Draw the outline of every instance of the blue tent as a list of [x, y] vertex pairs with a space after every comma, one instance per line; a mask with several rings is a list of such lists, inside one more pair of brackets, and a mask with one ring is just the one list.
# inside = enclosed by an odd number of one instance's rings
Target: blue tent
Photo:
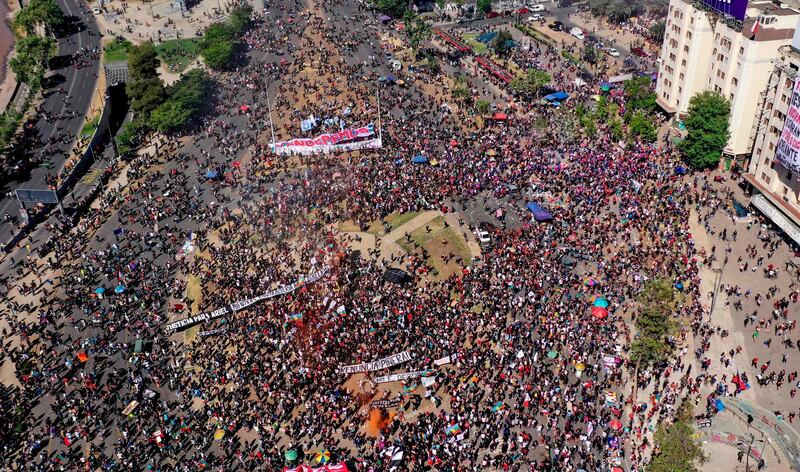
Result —
[[678, 175], [683, 175], [686, 173], [686, 169], [685, 168], [681, 166], [682, 167], [676, 167], [675, 169], [675, 173]]
[[717, 398], [715, 401], [715, 407], [719, 413], [725, 410], [725, 406], [721, 399]]
[[487, 44], [493, 40], [498, 34], [497, 32], [489, 32], [481, 35], [476, 38], [479, 42]]
[[214, 170], [209, 170], [205, 173], [205, 177], [209, 179], [213, 179], [217, 177], [218, 176], [218, 172]]
[[560, 91], [545, 96], [544, 99], [550, 101], [562, 101], [568, 98], [570, 96], [566, 92]]
[[534, 202], [529, 202], [525, 205], [532, 214], [534, 218], [537, 222], [551, 221], [553, 219], [553, 215], [538, 204]]
[[426, 157], [422, 155], [417, 155], [412, 158], [412, 162], [416, 164], [424, 164], [429, 162], [427, 157]]

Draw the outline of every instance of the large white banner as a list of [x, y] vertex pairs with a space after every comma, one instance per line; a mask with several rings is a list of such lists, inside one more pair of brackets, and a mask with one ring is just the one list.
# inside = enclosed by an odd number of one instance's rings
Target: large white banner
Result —
[[374, 380], [375, 383], [385, 383], [404, 380], [414, 378], [421, 376], [426, 375], [432, 371], [424, 370], [426, 371], [419, 371], [409, 372], [377, 377]]
[[411, 354], [407, 351], [404, 351], [373, 362], [352, 365], [340, 366], [339, 369], [339, 373], [347, 375], [354, 373], [380, 370], [400, 364], [412, 360]]
[[255, 303], [291, 292], [307, 284], [315, 282], [325, 275], [328, 269], [327, 266], [322, 269], [305, 277], [293, 283], [255, 297], [238, 301], [212, 312], [205, 313], [170, 323], [164, 328], [168, 332], [189, 327], [202, 322], [209, 321], [246, 308]]
[[777, 147], [775, 158], [781, 165], [796, 175], [800, 175], [800, 77], [795, 79], [790, 104], [781, 135]]
[[346, 129], [339, 132], [322, 134], [314, 138], [301, 138], [269, 144], [273, 152], [278, 155], [299, 154], [306, 155], [339, 151], [347, 151], [359, 149], [378, 148], [382, 147], [381, 136], [370, 139], [365, 139], [375, 135], [374, 124], [369, 124], [363, 127]]

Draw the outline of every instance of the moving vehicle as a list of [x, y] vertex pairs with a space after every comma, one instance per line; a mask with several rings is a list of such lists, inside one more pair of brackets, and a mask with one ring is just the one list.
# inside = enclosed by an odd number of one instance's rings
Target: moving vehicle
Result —
[[560, 21], [556, 21], [548, 25], [549, 28], [554, 31], [564, 31], [565, 28], [563, 23]]
[[500, 16], [501, 15], [497, 12], [493, 11], [490, 11], [485, 14], [486, 19], [487, 18], [496, 18]]
[[583, 40], [585, 36], [584, 35], [583, 31], [579, 28], [577, 27], [573, 27], [570, 31], [570, 35], [571, 35], [579, 40]]
[[635, 47], [631, 49], [631, 52], [635, 55], [641, 57], [647, 57], [650, 55], [641, 47]]
[[479, 242], [482, 247], [485, 248], [489, 247], [491, 244], [491, 239], [489, 234], [486, 230], [480, 229], [476, 229], [476, 235]]
[[613, 48], [608, 48], [606, 52], [611, 56], [614, 57], [619, 57], [620, 55], [619, 51], [617, 49]]

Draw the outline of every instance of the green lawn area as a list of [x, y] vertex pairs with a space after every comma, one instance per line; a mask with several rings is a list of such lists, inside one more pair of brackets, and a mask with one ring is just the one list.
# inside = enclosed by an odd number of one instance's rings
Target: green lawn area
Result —
[[472, 48], [475, 53], [480, 54], [485, 54], [488, 50], [487, 46], [476, 39], [480, 35], [477, 33], [466, 33], [462, 35], [462, 37], [465, 43]]
[[395, 213], [388, 215], [385, 219], [390, 226], [392, 230], [396, 229], [420, 214], [421, 212], [413, 211], [415, 212], [408, 212], [399, 214]]
[[189, 64], [196, 59], [199, 53], [199, 38], [193, 38], [191, 39], [177, 39], [165, 41], [155, 46], [157, 52], [159, 57], [169, 71], [179, 73], [186, 69]]
[[81, 131], [81, 137], [91, 137], [97, 128], [99, 122], [100, 116], [99, 114], [92, 117], [83, 127]]
[[128, 50], [132, 45], [129, 41], [123, 40], [124, 41], [113, 40], [104, 46], [104, 62], [106, 63], [120, 61], [126, 61], [128, 56]]
[[[428, 263], [435, 268], [438, 273], [435, 278], [442, 279], [460, 271], [462, 267], [470, 264], [472, 260], [468, 246], [460, 233], [454, 228], [444, 226], [445, 217], [439, 216], [411, 233], [411, 240], [428, 251]], [[409, 253], [414, 251], [414, 244], [407, 243], [404, 237], [396, 241], [400, 246]], [[456, 256], [446, 263], [442, 260], [441, 256], [452, 253]], [[459, 256], [462, 260], [460, 264], [456, 260]], [[431, 230], [426, 232], [426, 225]]]

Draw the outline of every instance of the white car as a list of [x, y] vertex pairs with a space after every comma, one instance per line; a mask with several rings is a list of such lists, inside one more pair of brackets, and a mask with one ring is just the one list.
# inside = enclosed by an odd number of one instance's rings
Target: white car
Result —
[[93, 7], [93, 12], [96, 16], [97, 15], [101, 14], [101, 12], [100, 8], [95, 7], [94, 9]]
[[478, 229], [476, 232], [479, 242], [484, 247], [490, 244], [491, 244], [491, 239], [489, 234], [487, 231]]
[[529, 22], [537, 22], [542, 20], [543, 16], [539, 14], [535, 14], [527, 18], [528, 23]]
[[619, 51], [617, 49], [613, 48], [608, 48], [607, 51], [608, 54], [613, 57], [619, 57], [620, 55]]
[[584, 35], [583, 31], [579, 28], [577, 27], [573, 27], [570, 31], [571, 35], [579, 40], [584, 40]]
[[545, 11], [545, 9], [544, 5], [538, 4], [530, 7], [529, 10], [533, 12], [541, 12]]

